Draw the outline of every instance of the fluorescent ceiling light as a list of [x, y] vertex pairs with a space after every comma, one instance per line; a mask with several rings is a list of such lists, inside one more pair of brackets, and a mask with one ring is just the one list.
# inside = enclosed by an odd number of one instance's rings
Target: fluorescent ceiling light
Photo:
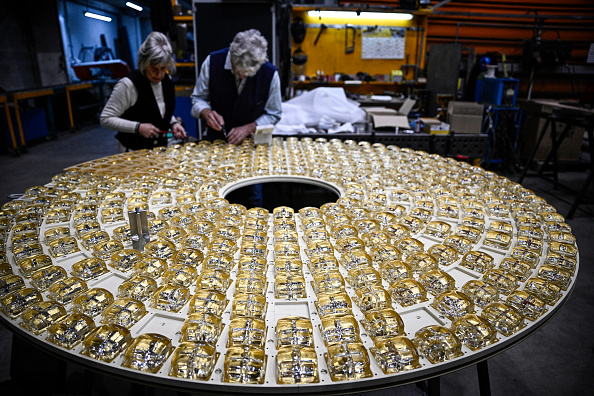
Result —
[[85, 12], [84, 15], [85, 16], [91, 18], [100, 20], [108, 22], [111, 22], [112, 18], [105, 16], [89, 12]]
[[144, 8], [140, 6], [131, 2], [126, 2], [125, 5], [137, 11], [142, 11], [143, 9]]
[[313, 17], [340, 18], [359, 18], [370, 19], [393, 20], [410, 20], [414, 17], [412, 14], [404, 13], [362, 12], [358, 13], [355, 11], [335, 11], [313, 10], [308, 11], [308, 16]]

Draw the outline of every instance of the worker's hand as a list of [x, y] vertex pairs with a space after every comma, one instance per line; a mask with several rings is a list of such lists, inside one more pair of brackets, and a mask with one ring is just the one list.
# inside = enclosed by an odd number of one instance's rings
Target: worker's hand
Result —
[[172, 133], [175, 139], [185, 139], [186, 137], [186, 133], [184, 128], [180, 123], [176, 123], [171, 126]]
[[229, 144], [239, 144], [246, 138], [251, 135], [255, 131], [257, 126], [255, 122], [251, 122], [253, 123], [248, 124], [238, 127], [233, 128], [228, 134], [227, 139]]
[[215, 111], [210, 109], [204, 109], [201, 113], [201, 118], [206, 121], [208, 126], [217, 131], [221, 130], [224, 124], [224, 120], [222, 116]]
[[146, 138], [153, 138], [159, 136], [159, 128], [150, 123], [141, 123], [139, 126], [138, 133], [142, 136]]

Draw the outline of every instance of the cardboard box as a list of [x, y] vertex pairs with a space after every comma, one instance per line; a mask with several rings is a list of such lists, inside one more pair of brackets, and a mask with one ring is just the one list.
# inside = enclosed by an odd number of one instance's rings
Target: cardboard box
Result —
[[367, 112], [368, 121], [372, 123], [375, 129], [384, 128], [392, 128], [411, 129], [407, 116], [403, 115], [399, 115], [397, 111], [394, 109], [382, 107], [367, 107], [363, 109]]
[[484, 105], [473, 102], [450, 101], [448, 105], [447, 119], [450, 125], [450, 130], [453, 132], [463, 134], [481, 134], [483, 117]]

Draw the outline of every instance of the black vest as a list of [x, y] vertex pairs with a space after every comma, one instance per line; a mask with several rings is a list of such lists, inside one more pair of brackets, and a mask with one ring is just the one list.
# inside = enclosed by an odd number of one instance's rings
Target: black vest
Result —
[[[172, 80], [167, 74], [161, 82], [166, 109], [164, 117], [161, 117], [159, 109], [149, 80], [137, 70], [133, 70], [128, 76], [133, 83], [138, 93], [138, 98], [135, 104], [124, 112], [121, 118], [142, 123], [150, 123], [154, 125], [162, 131], [167, 131], [170, 126], [170, 122], [175, 109], [175, 89]], [[119, 132], [115, 135], [122, 145], [132, 150], [147, 149], [151, 149], [157, 146], [167, 146], [167, 138], [166, 134], [160, 134], [158, 138], [145, 138], [138, 134]]]

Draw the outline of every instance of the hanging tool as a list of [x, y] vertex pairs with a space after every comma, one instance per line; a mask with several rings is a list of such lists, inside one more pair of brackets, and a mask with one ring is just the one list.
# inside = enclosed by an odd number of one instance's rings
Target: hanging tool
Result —
[[[353, 53], [355, 48], [356, 28], [355, 26], [346, 24], [345, 27], [345, 54]], [[352, 44], [350, 45], [348, 44], [349, 42], [348, 38], [349, 34], [349, 30], [352, 30]]]
[[314, 41], [314, 46], [316, 45], [321, 35], [327, 28], [328, 27], [324, 24], [321, 24], [320, 29]]

